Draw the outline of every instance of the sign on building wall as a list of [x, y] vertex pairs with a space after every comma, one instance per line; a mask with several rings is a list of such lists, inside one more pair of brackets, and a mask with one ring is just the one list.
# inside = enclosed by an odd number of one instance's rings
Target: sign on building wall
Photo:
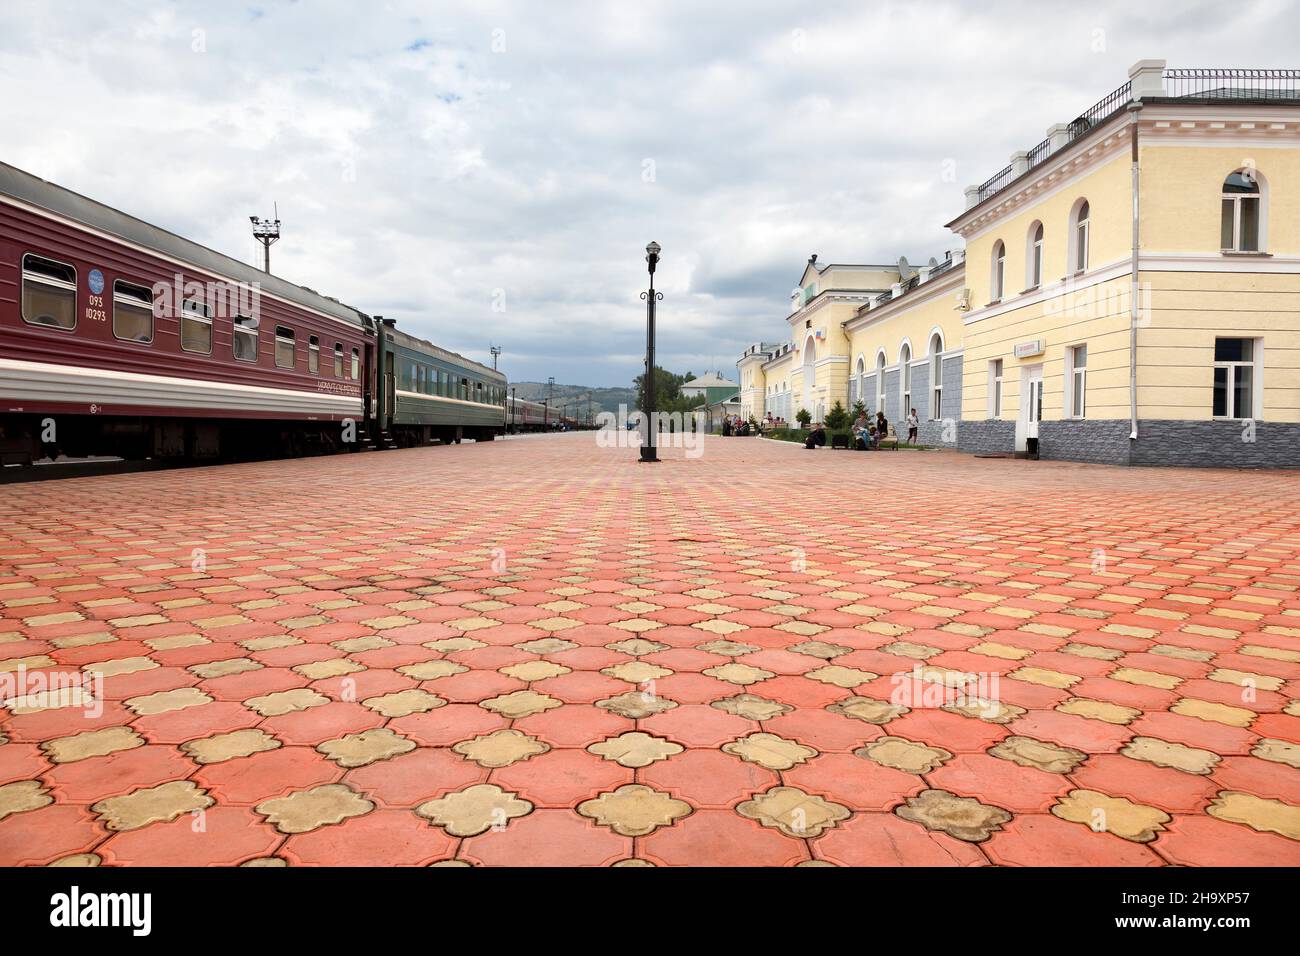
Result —
[[1018, 359], [1026, 358], [1043, 354], [1044, 350], [1044, 344], [1042, 340], [1034, 340], [1016, 344], [1014, 348], [1014, 356]]

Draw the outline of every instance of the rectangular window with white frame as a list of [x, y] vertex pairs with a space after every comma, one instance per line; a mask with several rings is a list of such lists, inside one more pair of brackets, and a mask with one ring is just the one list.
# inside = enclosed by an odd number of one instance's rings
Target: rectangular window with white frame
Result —
[[278, 325], [275, 329], [275, 366], [282, 368], [294, 368], [295, 362], [295, 333], [293, 329]]
[[186, 351], [210, 355], [212, 350], [212, 320], [210, 311], [205, 303], [194, 300], [184, 300], [179, 321], [180, 329], [181, 348]]
[[1087, 344], [1081, 344], [1067, 348], [1067, 368], [1069, 393], [1067, 397], [1068, 418], [1083, 419], [1086, 413], [1086, 388]]
[[77, 323], [77, 274], [74, 266], [32, 254], [25, 254], [22, 261], [22, 317], [27, 324], [65, 330], [75, 330]]
[[1213, 417], [1217, 419], [1241, 420], [1255, 418], [1259, 404], [1259, 384], [1258, 363], [1261, 353], [1260, 341], [1248, 338], [1216, 338], [1215, 343], [1213, 394]]
[[994, 359], [989, 364], [989, 419], [1000, 419], [1002, 414], [1003, 372], [1004, 368], [1003, 359]]
[[233, 321], [233, 336], [232, 340], [233, 354], [236, 360], [253, 363], [258, 361], [258, 325], [256, 320], [250, 317], [238, 316]]

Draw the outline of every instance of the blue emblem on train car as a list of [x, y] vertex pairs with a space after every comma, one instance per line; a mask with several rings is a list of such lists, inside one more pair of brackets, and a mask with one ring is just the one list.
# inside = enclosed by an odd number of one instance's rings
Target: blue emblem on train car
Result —
[[92, 269], [88, 276], [89, 288], [92, 294], [97, 295], [102, 294], [105, 286], [104, 277], [101, 271], [97, 269]]

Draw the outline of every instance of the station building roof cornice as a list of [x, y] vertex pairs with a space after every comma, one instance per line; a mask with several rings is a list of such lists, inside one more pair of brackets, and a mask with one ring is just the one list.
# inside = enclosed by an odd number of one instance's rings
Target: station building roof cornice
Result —
[[[969, 235], [975, 222], [988, 220], [992, 209], [1004, 208], [1007, 200], [1023, 194], [1025, 188], [1060, 170], [1068, 162], [1077, 164], [1081, 155], [1096, 155], [1098, 141], [1114, 145], [1116, 132], [1129, 124], [1131, 115], [1147, 107], [1225, 107], [1255, 109], [1263, 107], [1300, 108], [1300, 69], [1167, 69], [1164, 60], [1141, 60], [1129, 69], [1130, 79], [1071, 122], [1051, 126], [1045, 139], [1029, 150], [1013, 153], [1010, 164], [979, 185], [965, 189], [967, 209], [946, 226], [960, 235]], [[1086, 143], [1093, 147], [1084, 152]]]
[[956, 261], [946, 259], [943, 268], [932, 271], [927, 267], [924, 273], [919, 273], [906, 283], [899, 283], [898, 292], [883, 300], [872, 300], [859, 309], [854, 316], [844, 321], [841, 326], [849, 332], [858, 330], [873, 322], [891, 317], [932, 299], [937, 295], [962, 287], [964, 282], [965, 263], [964, 258]]

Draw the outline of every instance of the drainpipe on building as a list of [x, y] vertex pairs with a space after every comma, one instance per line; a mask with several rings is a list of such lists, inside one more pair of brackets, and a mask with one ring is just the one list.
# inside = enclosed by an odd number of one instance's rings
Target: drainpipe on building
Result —
[[1139, 276], [1140, 210], [1139, 187], [1140, 183], [1139, 162], [1139, 133], [1138, 114], [1142, 106], [1140, 101], [1131, 102], [1128, 108], [1131, 114], [1131, 168], [1132, 214], [1131, 284], [1130, 299], [1130, 411], [1131, 421], [1130, 442], [1136, 441], [1138, 437], [1137, 396], [1137, 332], [1139, 317]]

